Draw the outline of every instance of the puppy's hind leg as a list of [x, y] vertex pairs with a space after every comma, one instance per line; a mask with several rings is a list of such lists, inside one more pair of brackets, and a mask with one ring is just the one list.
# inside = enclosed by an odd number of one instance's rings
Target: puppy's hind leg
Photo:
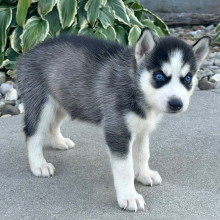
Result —
[[61, 125], [64, 119], [66, 118], [67, 114], [61, 107], [57, 106], [56, 105], [55, 116], [54, 121], [50, 124], [50, 128], [48, 133], [48, 137], [53, 148], [64, 150], [71, 148], [73, 148], [75, 145], [73, 141], [68, 138], [64, 138], [61, 133], [60, 128]]
[[[35, 176], [39, 176], [48, 177], [53, 175], [55, 170], [54, 166], [46, 161], [43, 155], [43, 140], [47, 132], [52, 121], [54, 120], [55, 114], [53, 106], [53, 102], [51, 98], [47, 99], [39, 98], [40, 99], [34, 102], [31, 99], [29, 104], [35, 105], [36, 106], [35, 108], [31, 108], [27, 105], [25, 109], [26, 110], [25, 117], [25, 125], [24, 132], [25, 130], [28, 152], [28, 156], [29, 160], [30, 168], [32, 172]], [[38, 105], [37, 107], [36, 102]]]

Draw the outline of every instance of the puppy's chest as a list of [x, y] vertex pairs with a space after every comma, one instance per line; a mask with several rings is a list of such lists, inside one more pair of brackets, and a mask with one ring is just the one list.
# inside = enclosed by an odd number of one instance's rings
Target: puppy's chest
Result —
[[128, 126], [129, 129], [132, 134], [136, 136], [137, 135], [143, 131], [146, 132], [150, 132], [154, 130], [155, 129], [158, 122], [161, 119], [162, 115], [157, 113], [154, 111], [148, 111], [147, 113], [147, 117], [143, 119], [136, 114], [132, 112], [130, 112], [126, 115], [126, 119]]

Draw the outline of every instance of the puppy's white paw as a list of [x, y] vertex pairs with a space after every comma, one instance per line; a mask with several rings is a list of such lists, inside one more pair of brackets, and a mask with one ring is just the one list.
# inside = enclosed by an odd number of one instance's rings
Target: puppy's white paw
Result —
[[162, 179], [158, 172], [157, 171], [149, 170], [151, 169], [147, 169], [142, 171], [137, 174], [136, 175], [135, 179], [145, 185], [150, 185], [150, 186], [154, 185], [158, 185], [161, 184], [162, 180]]
[[118, 194], [117, 197], [118, 203], [121, 208], [131, 211], [135, 211], [135, 212], [139, 210], [144, 210], [144, 208], [146, 204], [144, 200], [142, 195], [138, 194], [135, 190], [135, 192], [131, 192], [128, 194]]
[[34, 175], [40, 177], [49, 177], [54, 175], [55, 168], [52, 163], [47, 163], [46, 161], [38, 165], [31, 165], [31, 170]]
[[57, 140], [52, 143], [52, 147], [58, 149], [62, 150], [66, 150], [70, 148], [73, 148], [75, 145], [73, 141], [68, 138], [64, 138]]

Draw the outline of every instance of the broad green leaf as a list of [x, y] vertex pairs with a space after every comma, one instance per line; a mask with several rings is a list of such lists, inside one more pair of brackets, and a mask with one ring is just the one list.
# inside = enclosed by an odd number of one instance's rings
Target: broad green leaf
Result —
[[6, 50], [6, 55], [9, 60], [12, 61], [16, 61], [17, 57], [21, 54], [19, 54], [16, 52], [10, 47]]
[[126, 6], [126, 10], [128, 17], [129, 15], [130, 22], [131, 24], [141, 26], [139, 27], [143, 27], [142, 23], [138, 20], [134, 14], [134, 12], [130, 9], [127, 7]]
[[99, 18], [98, 18], [102, 25], [105, 29], [109, 27], [109, 26], [113, 26], [114, 22], [115, 19], [114, 14], [111, 9], [110, 7], [104, 7], [106, 6], [102, 7], [100, 10], [100, 13]]
[[132, 4], [131, 8], [133, 9], [135, 15], [140, 22], [142, 19], [142, 14], [143, 6], [142, 5], [135, 2], [136, 3]]
[[141, 33], [141, 29], [136, 25], [130, 29], [129, 36], [128, 35], [129, 46], [134, 46], [136, 43]]
[[94, 32], [94, 30], [93, 29], [88, 27], [88, 25], [83, 26], [85, 27], [81, 27], [78, 33], [78, 35], [84, 35], [89, 36], [93, 36]]
[[74, 34], [72, 35], [76, 35], [79, 31], [80, 28], [79, 28], [78, 24], [75, 24], [70, 27], [62, 30], [61, 30], [60, 34], [69, 35]]
[[128, 34], [126, 30], [122, 27], [120, 26], [116, 26], [115, 28], [117, 41], [121, 44], [123, 44], [127, 45], [128, 43]]
[[220, 32], [220, 22], [216, 28], [216, 32]]
[[1, 65], [4, 59], [4, 52], [0, 53], [0, 65]]
[[14, 69], [15, 68], [15, 64], [16, 62], [15, 61], [11, 61], [7, 59], [3, 61], [0, 67], [0, 69], [4, 68], [9, 69]]
[[213, 39], [214, 42], [220, 43], [220, 31]]
[[110, 6], [115, 13], [115, 18], [121, 22], [125, 23], [125, 24], [129, 25], [129, 19], [126, 13], [125, 5], [124, 4], [122, 0], [108, 0], [106, 6]]
[[99, 38], [105, 40], [107, 39], [107, 36], [104, 34], [98, 31], [96, 31], [93, 36], [97, 38]]
[[23, 52], [27, 51], [29, 49], [38, 43], [43, 41], [47, 36], [49, 31], [49, 24], [47, 20], [41, 18], [41, 17], [34, 16], [30, 18], [25, 25], [23, 33], [20, 38], [21, 38], [21, 44]]
[[116, 37], [116, 33], [114, 28], [111, 26], [110, 26], [106, 29], [102, 29], [102, 33], [106, 36], [107, 40], [115, 41]]
[[151, 21], [147, 19], [143, 20], [142, 21], [143, 25], [146, 27], [150, 28], [154, 35], [154, 36], [159, 37], [161, 37], [163, 34], [162, 30]]
[[19, 26], [23, 26], [23, 24], [24, 24], [28, 9], [31, 3], [31, 0], [19, 0], [18, 3], [17, 8], [17, 12], [16, 19], [17, 23]]
[[129, 5], [127, 4], [133, 3], [136, 1], [134, 0], [128, 0], [124, 1], [124, 4]]
[[93, 28], [96, 21], [99, 16], [101, 4], [101, 0], [89, 0], [86, 4], [84, 9], [85, 9], [86, 12], [87, 10], [87, 19]]
[[106, 5], [107, 1], [108, 0], [101, 0], [101, 5], [104, 6]]
[[87, 0], [86, 1], [84, 0], [85, 1], [80, 1], [78, 4], [77, 17], [77, 21], [80, 27], [83, 27], [84, 26], [88, 23], [87, 18], [87, 14], [84, 8], [87, 1]]
[[46, 16], [45, 14], [45, 18], [49, 23], [49, 28], [51, 35], [55, 37], [55, 35], [56, 37], [61, 29], [61, 25], [60, 23], [58, 11], [56, 5], [51, 12], [49, 12]]
[[0, 22], [1, 20], [0, 29], [0, 52], [3, 52], [5, 50], [6, 42], [7, 38], [6, 31], [9, 26], [12, 19], [12, 9], [9, 8], [4, 6], [1, 6], [0, 9]]
[[69, 27], [73, 24], [75, 15], [76, 15], [77, 11], [77, 1], [75, 0], [57, 0], [57, 8], [59, 13], [59, 17], [60, 19], [61, 25], [63, 29]]
[[46, 39], [45, 37], [44, 41], [50, 39], [52, 39], [53, 38], [50, 33], [48, 33]]
[[159, 26], [165, 35], [169, 35], [170, 33], [169, 29], [165, 23], [157, 16], [150, 11], [146, 9], [143, 9], [143, 11], [149, 14], [153, 17], [155, 21], [154, 22], [155, 25]]
[[110, 26], [106, 29], [102, 29], [102, 33], [105, 35], [107, 40], [115, 41], [116, 37], [116, 33], [114, 28], [111, 26]]
[[16, 18], [17, 8], [12, 8], [12, 19], [10, 23], [10, 27], [17, 27]]
[[38, 3], [38, 11], [43, 15], [45, 15], [51, 11], [52, 11], [53, 8], [57, 1], [58, 0], [39, 0]]
[[23, 28], [19, 26], [17, 26], [13, 31], [10, 37], [10, 44], [14, 51], [15, 50], [17, 52], [22, 50], [21, 45], [21, 41], [20, 37], [23, 32]]

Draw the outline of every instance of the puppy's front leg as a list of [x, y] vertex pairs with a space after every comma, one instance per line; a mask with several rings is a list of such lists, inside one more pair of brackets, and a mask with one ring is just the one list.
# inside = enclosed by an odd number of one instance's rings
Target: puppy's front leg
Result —
[[149, 136], [147, 132], [145, 131], [144, 131], [137, 135], [137, 136], [134, 142], [133, 147], [133, 153], [134, 167], [135, 179], [145, 185], [151, 185], [151, 187], [154, 183], [156, 185], [161, 184], [162, 179], [157, 171], [154, 171], [149, 168], [149, 166], [148, 162], [150, 157], [149, 146]]
[[114, 179], [114, 183], [116, 190], [117, 200], [120, 207], [130, 211], [144, 210], [145, 202], [142, 195], [138, 194], [134, 186], [134, 174], [132, 154], [132, 148], [133, 140], [129, 140], [121, 136], [120, 132], [114, 131], [117, 133], [106, 133], [106, 140], [109, 146], [110, 150], [110, 157], [113, 174]]

